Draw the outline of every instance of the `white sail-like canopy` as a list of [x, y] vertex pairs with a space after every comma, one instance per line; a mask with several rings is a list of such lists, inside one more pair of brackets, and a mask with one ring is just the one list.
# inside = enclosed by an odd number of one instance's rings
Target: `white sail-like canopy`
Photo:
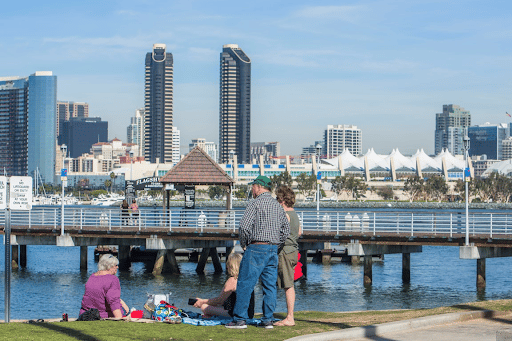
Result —
[[400, 152], [397, 147], [397, 149], [393, 149], [392, 153], [385, 158], [386, 162], [390, 163], [391, 165], [391, 158], [393, 158], [394, 167], [396, 171], [403, 171], [414, 172], [416, 169], [416, 163], [411, 160], [411, 159], [406, 157], [402, 154]]
[[437, 161], [430, 157], [425, 153], [423, 149], [419, 150], [409, 159], [416, 164], [416, 160], [418, 160], [419, 158], [420, 163], [421, 171], [434, 171], [441, 172], [442, 168], [442, 164], [437, 162]]
[[368, 167], [369, 171], [390, 171], [390, 165], [388, 161], [386, 161], [385, 157], [382, 156], [377, 154], [373, 148], [372, 148], [368, 150], [368, 151], [365, 155], [359, 158], [363, 163], [364, 164], [365, 157], [368, 163]]

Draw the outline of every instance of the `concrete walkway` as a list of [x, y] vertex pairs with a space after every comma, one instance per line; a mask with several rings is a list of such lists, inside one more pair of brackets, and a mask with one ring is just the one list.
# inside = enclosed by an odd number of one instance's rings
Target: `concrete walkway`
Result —
[[322, 333], [306, 335], [289, 339], [286, 341], [333, 341], [341, 340], [364, 341], [444, 341], [496, 341], [507, 341], [512, 340], [512, 316], [510, 312], [476, 311], [475, 312], [455, 313], [424, 317], [415, 319], [393, 322], [363, 327], [352, 328]]

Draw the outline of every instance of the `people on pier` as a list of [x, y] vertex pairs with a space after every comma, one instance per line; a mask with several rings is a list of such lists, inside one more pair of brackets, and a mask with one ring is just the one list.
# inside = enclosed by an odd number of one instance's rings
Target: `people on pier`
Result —
[[132, 203], [129, 208], [130, 208], [132, 220], [132, 222], [135, 226], [136, 225], [138, 224], [139, 210], [138, 206], [135, 199], [134, 200], [133, 198]]
[[129, 206], [126, 199], [122, 201], [121, 208], [121, 212], [122, 224], [123, 226], [127, 226], [128, 225], [129, 213]]
[[287, 307], [287, 316], [282, 320], [274, 323], [275, 326], [294, 326], [294, 305], [295, 301], [294, 278], [295, 267], [298, 261], [298, 239], [302, 232], [299, 218], [293, 207], [295, 203], [295, 194], [291, 188], [287, 186], [280, 186], [276, 192], [276, 198], [283, 208], [290, 223], [290, 233], [287, 238], [283, 247], [279, 254], [278, 277], [277, 283], [278, 287], [285, 290], [286, 303]]
[[[198, 298], [193, 307], [200, 308], [205, 318], [208, 318], [214, 316], [220, 316], [233, 317], [233, 311], [236, 300], [236, 295], [237, 283], [242, 255], [238, 253], [230, 253], [226, 262], [226, 271], [230, 277], [227, 279], [221, 292], [218, 297], [207, 299]], [[254, 316], [254, 291], [251, 296], [248, 312], [249, 319]]]
[[276, 305], [277, 270], [278, 262], [278, 248], [283, 246], [290, 230], [290, 226], [284, 210], [272, 196], [270, 192], [271, 182], [268, 177], [260, 175], [251, 183], [254, 200], [249, 202], [239, 224], [239, 235], [240, 245], [245, 251], [241, 262], [237, 285], [237, 297], [233, 313], [233, 321], [225, 325], [227, 328], [240, 329], [247, 328], [246, 321], [248, 317], [247, 312], [251, 295], [258, 279], [261, 279], [263, 291], [263, 315], [259, 326], [269, 329], [273, 327], [273, 315]]
[[101, 318], [113, 317], [118, 318], [123, 318], [122, 308], [127, 314], [129, 310], [128, 306], [120, 299], [121, 293], [120, 282], [116, 275], [118, 268], [119, 261], [116, 257], [110, 254], [105, 254], [100, 259], [98, 263], [98, 271], [91, 275], [85, 285], [85, 290], [79, 315], [90, 309], [98, 309]]

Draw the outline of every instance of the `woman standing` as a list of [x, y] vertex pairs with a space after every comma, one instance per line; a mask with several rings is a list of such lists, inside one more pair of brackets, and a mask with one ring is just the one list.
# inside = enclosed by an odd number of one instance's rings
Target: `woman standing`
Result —
[[124, 226], [128, 226], [129, 206], [126, 199], [122, 202], [121, 208], [122, 224]]
[[298, 260], [298, 239], [302, 232], [299, 218], [293, 207], [295, 203], [295, 194], [292, 189], [286, 186], [280, 186], [276, 192], [276, 198], [283, 208], [290, 223], [290, 234], [286, 240], [283, 248], [279, 254], [278, 273], [278, 287], [285, 289], [286, 302], [287, 306], [287, 316], [282, 320], [273, 324], [276, 326], [294, 326], [294, 304], [295, 300], [294, 279], [294, 270]]
[[83, 297], [79, 315], [90, 309], [98, 309], [101, 318], [113, 317], [118, 318], [123, 318], [122, 307], [127, 313], [129, 310], [128, 306], [120, 299], [121, 291], [119, 279], [116, 275], [119, 262], [117, 258], [109, 254], [105, 254], [100, 259], [98, 263], [98, 271], [92, 274], [89, 278], [85, 286], [85, 292]]

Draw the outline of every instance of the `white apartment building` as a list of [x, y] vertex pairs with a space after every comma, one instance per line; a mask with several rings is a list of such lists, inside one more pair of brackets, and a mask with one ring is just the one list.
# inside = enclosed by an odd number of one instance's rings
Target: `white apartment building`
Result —
[[326, 154], [325, 158], [331, 158], [341, 154], [346, 149], [353, 155], [362, 155], [362, 130], [353, 125], [328, 125], [324, 133], [324, 143], [321, 150]]
[[172, 128], [172, 162], [173, 164], [177, 164], [180, 160], [181, 159], [180, 152], [180, 130], [176, 129], [178, 128], [174, 126]]
[[144, 112], [145, 114], [144, 108], [136, 109], [135, 116], [131, 118], [131, 122], [127, 129], [127, 142], [132, 144], [136, 144], [138, 146], [137, 150], [133, 150], [137, 156], [144, 156]]
[[194, 147], [198, 146], [210, 156], [214, 161], [218, 162], [218, 158], [217, 145], [213, 142], [207, 142], [205, 138], [198, 138], [196, 139], [192, 139], [192, 141], [189, 145], [189, 153]]

